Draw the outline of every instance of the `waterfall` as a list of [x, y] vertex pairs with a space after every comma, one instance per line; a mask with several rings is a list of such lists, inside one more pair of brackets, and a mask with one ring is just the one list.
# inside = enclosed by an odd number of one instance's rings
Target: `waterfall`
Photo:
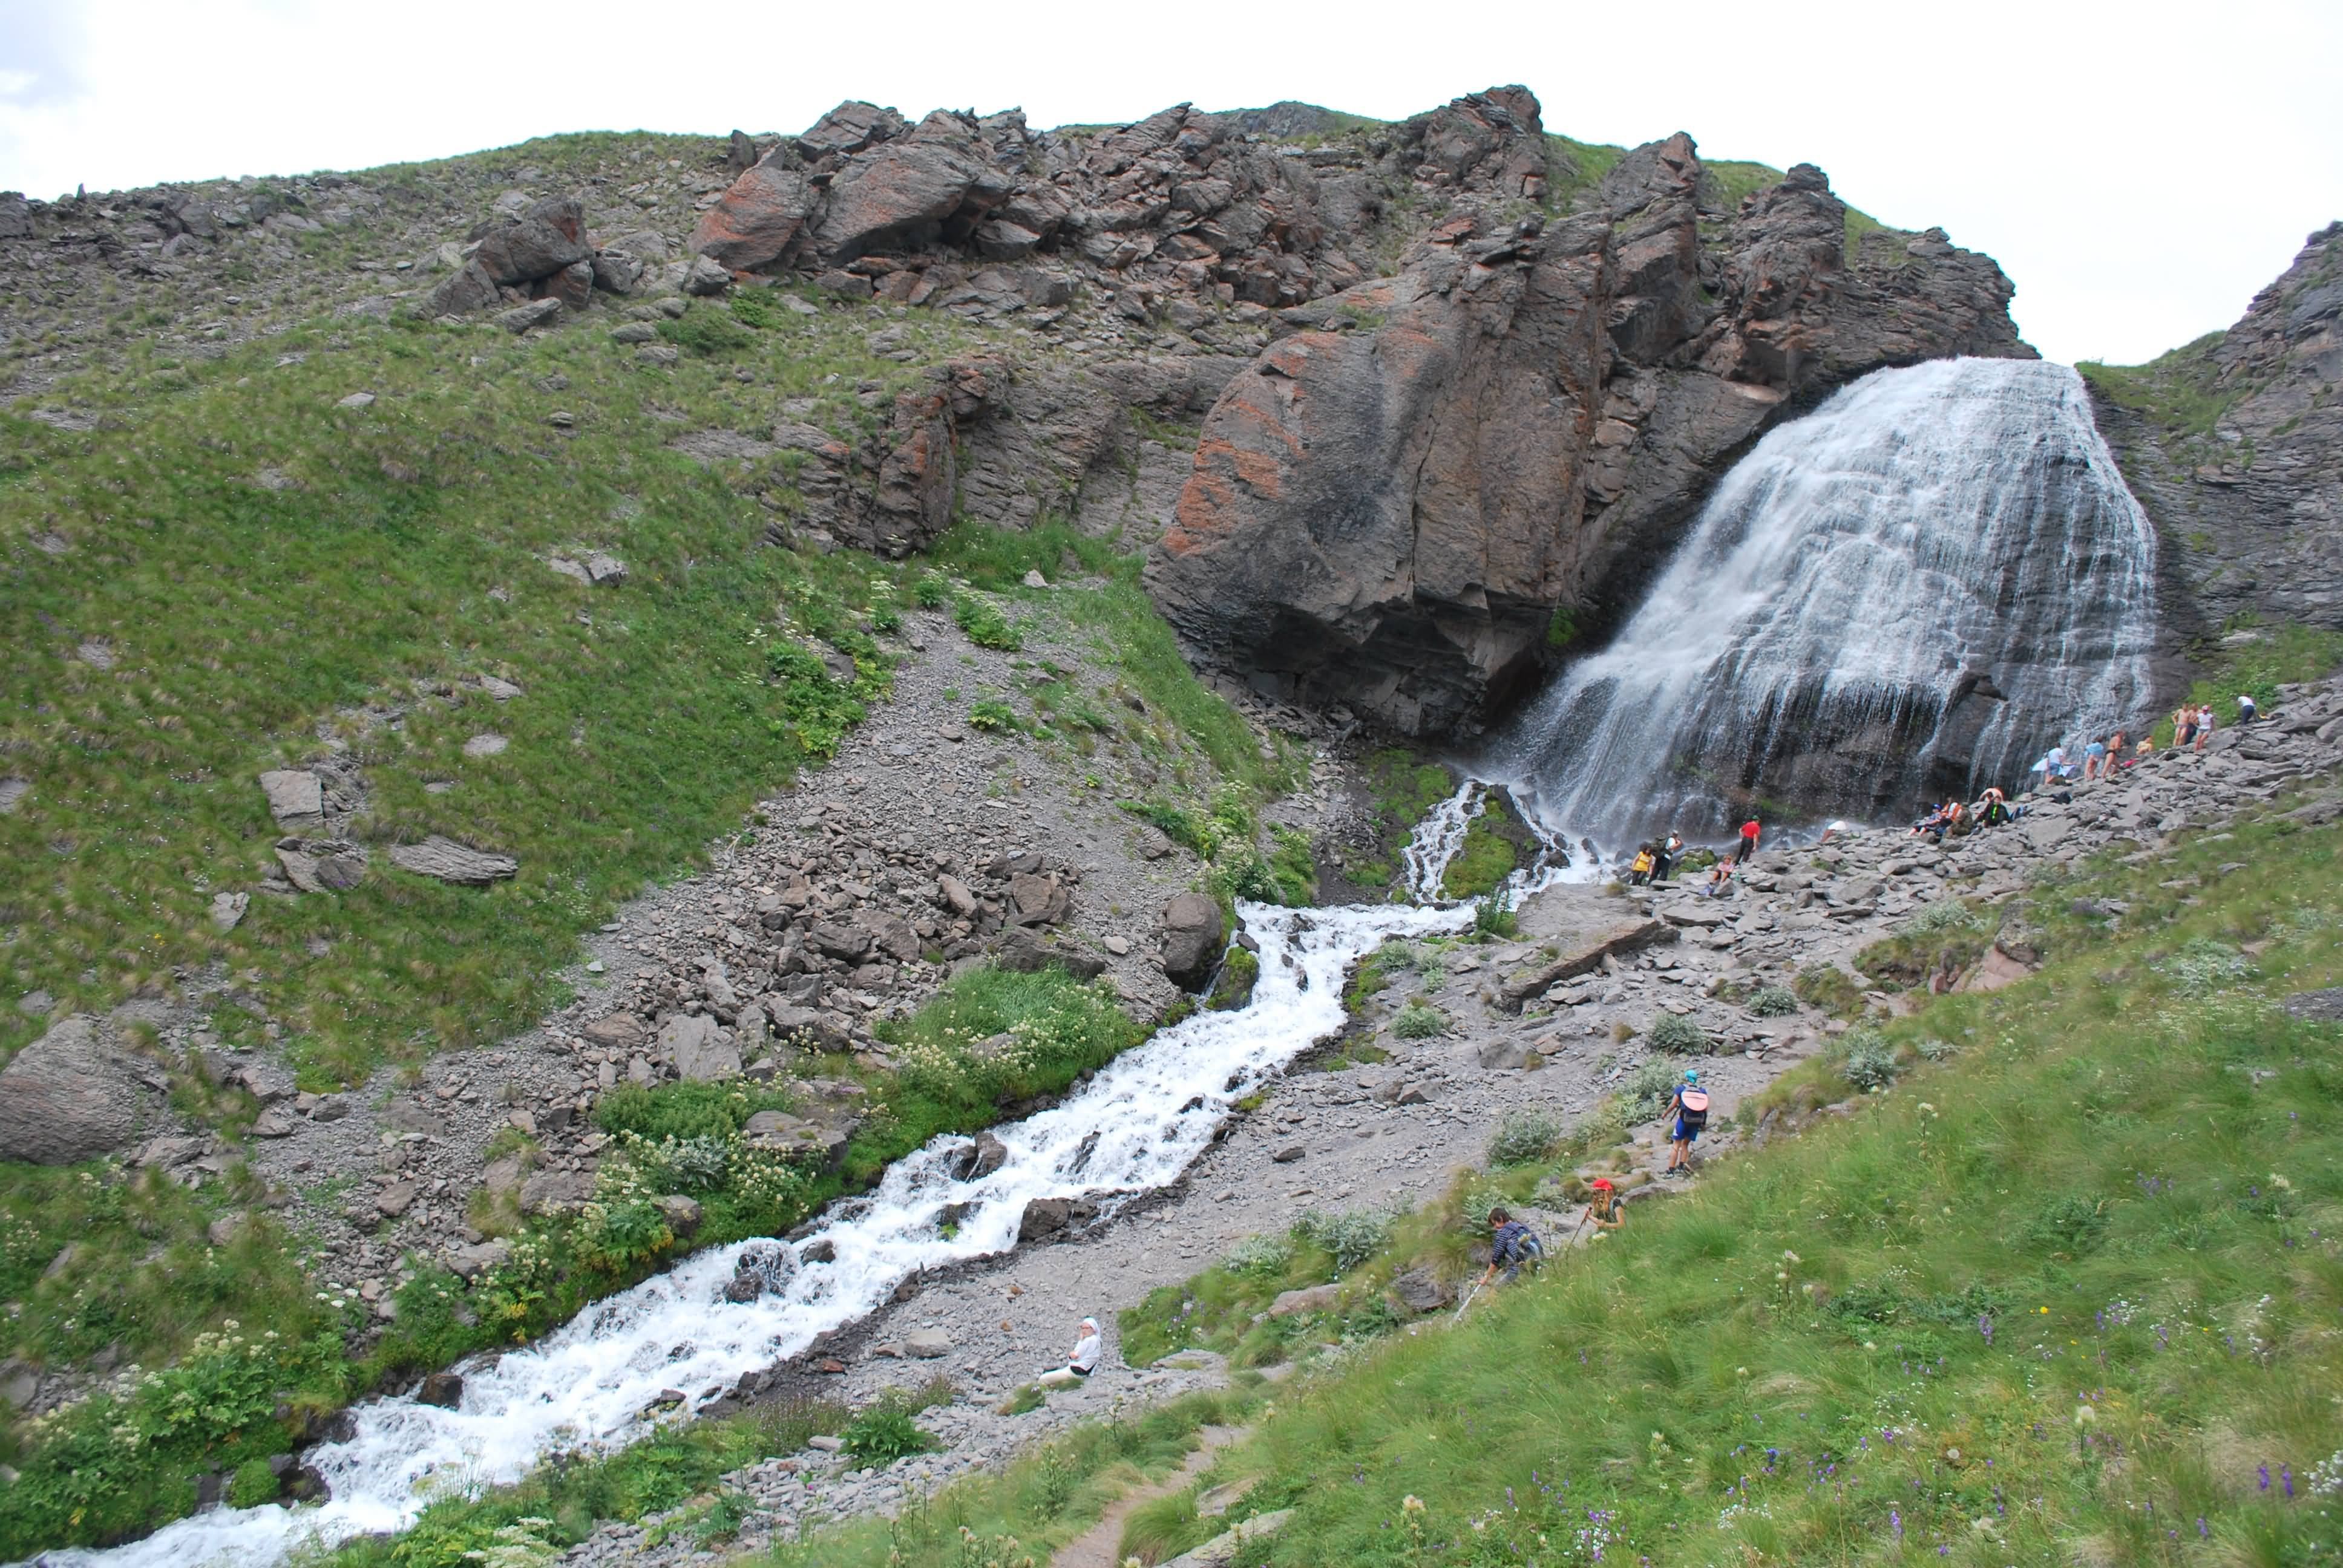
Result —
[[[873, 1192], [840, 1205], [808, 1242], [829, 1241], [832, 1261], [797, 1265], [778, 1293], [737, 1304], [722, 1295], [739, 1255], [760, 1241], [707, 1250], [643, 1284], [594, 1304], [538, 1343], [465, 1364], [461, 1404], [450, 1411], [397, 1396], [357, 1406], [353, 1437], [307, 1452], [331, 1489], [327, 1502], [308, 1507], [220, 1508], [174, 1523], [145, 1540], [105, 1551], [55, 1550], [42, 1557], [55, 1568], [192, 1568], [215, 1563], [253, 1568], [364, 1533], [398, 1531], [435, 1495], [516, 1481], [554, 1450], [614, 1448], [649, 1432], [647, 1408], [666, 1390], [684, 1391], [690, 1408], [876, 1309], [913, 1272], [1014, 1248], [1024, 1208], [1034, 1198], [1128, 1195], [1169, 1183], [1207, 1147], [1235, 1101], [1343, 1020], [1342, 983], [1348, 966], [1390, 936], [1418, 936], [1470, 924], [1471, 912], [1404, 906], [1295, 910], [1243, 903], [1239, 910], [1260, 945], [1261, 970], [1251, 1002], [1240, 1011], [1201, 1011], [1118, 1058], [1060, 1106], [994, 1130], [1009, 1154], [996, 1171], [963, 1181], [953, 1174], [965, 1138], [946, 1136], [894, 1163]], [[943, 1215], [952, 1204], [970, 1205], [948, 1233]]]
[[1725, 477], [1640, 608], [1607, 648], [1568, 667], [1507, 729], [1475, 770], [1503, 783], [1552, 839], [1593, 841], [1610, 856], [1673, 827], [1692, 838], [1724, 833], [1745, 816], [1878, 816], [1932, 796], [2018, 783], [2037, 753], [2062, 738], [2076, 743], [2137, 717], [2152, 696], [2148, 658], [2155, 634], [2155, 534], [2095, 427], [2084, 383], [2071, 368], [2036, 361], [1963, 358], [1877, 372], [1841, 390], [1812, 414], [1772, 431]]

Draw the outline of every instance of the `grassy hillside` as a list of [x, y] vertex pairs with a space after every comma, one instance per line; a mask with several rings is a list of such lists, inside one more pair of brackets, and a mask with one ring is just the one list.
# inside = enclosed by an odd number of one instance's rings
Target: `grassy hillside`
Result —
[[[1307, 1236], [1273, 1260], [1246, 1254], [1170, 1296], [1214, 1343], [1228, 1322], [1242, 1359], [1315, 1359], [1253, 1445], [1222, 1466], [1261, 1477], [1246, 1508], [1299, 1510], [1263, 1560], [1288, 1563], [2307, 1563], [2335, 1559], [2342, 1500], [2343, 1272], [2343, 1091], [2335, 1025], [2295, 1020], [2274, 1004], [2284, 993], [2343, 980], [2343, 899], [2334, 890], [2343, 833], [2277, 820], [2205, 837], [2166, 861], [2105, 865], [2028, 900], [2054, 961], [2036, 978], [1996, 995], [1945, 998], [1776, 1085], [1768, 1107], [1851, 1101], [1795, 1139], [1717, 1167], [1691, 1195], [1633, 1207], [1627, 1230], [1486, 1303], [1456, 1332], [1440, 1320], [1398, 1333], [1377, 1284], [1403, 1264], [1463, 1268], [1469, 1213], [1493, 1191], [1530, 1190], [1559, 1169], [1529, 1162], [1385, 1231], [1335, 1312], [1245, 1328], [1251, 1296], [1348, 1261]], [[1127, 1343], [1168, 1338], [1153, 1312], [1126, 1322]]]

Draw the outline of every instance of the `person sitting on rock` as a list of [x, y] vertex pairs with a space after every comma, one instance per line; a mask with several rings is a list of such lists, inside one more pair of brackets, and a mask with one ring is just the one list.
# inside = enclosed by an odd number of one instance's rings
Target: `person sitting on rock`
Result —
[[1544, 1256], [1542, 1243], [1526, 1224], [1512, 1219], [1505, 1209], [1497, 1206], [1490, 1211], [1487, 1218], [1492, 1229], [1492, 1259], [1480, 1284], [1486, 1285], [1502, 1266], [1504, 1271], [1503, 1283], [1514, 1283], [1524, 1262], [1533, 1264]]
[[1071, 1386], [1093, 1375], [1102, 1352], [1101, 1337], [1097, 1319], [1086, 1317], [1080, 1322], [1077, 1342], [1065, 1365], [1044, 1372], [1039, 1381], [1045, 1385], [1058, 1387]]

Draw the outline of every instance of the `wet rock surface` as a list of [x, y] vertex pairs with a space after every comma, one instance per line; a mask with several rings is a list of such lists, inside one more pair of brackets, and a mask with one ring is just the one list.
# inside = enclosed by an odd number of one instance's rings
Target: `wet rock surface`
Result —
[[1350, 704], [1411, 735], [1443, 735], [1520, 685], [1538, 665], [1557, 608], [1594, 625], [1616, 614], [1717, 475], [1768, 425], [1866, 371], [1951, 354], [2030, 356], [2006, 312], [2013, 287], [1989, 258], [1953, 247], [1940, 231], [1846, 249], [1845, 207], [1811, 165], [1725, 212], [1717, 208], [1688, 136], [1635, 148], [1568, 216], [1505, 217], [1502, 200], [1459, 201], [1452, 216], [1402, 251], [1398, 273], [1280, 313], [1280, 338], [1229, 385], [1206, 421], [1175, 522], [1149, 560], [1150, 591], [1192, 642], [1278, 695]]

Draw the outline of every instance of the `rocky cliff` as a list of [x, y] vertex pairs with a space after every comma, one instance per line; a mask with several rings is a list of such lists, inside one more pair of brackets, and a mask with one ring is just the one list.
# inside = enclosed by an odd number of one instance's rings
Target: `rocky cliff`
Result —
[[[1408, 244], [1394, 273], [1280, 314], [1281, 337], [1228, 387], [1208, 417], [1175, 522], [1149, 563], [1150, 588], [1188, 638], [1280, 694], [1347, 702], [1410, 734], [1451, 731], [1535, 668], [1546, 648], [1616, 613], [1724, 467], [1771, 422], [1865, 371], [1952, 354], [2028, 356], [2006, 311], [2013, 288], [1991, 259], [1953, 247], [1941, 234], [1869, 234], [1850, 252], [1846, 209], [1811, 165], [1720, 212], [1690, 137], [1682, 135], [1634, 150], [1567, 213], [1542, 211], [1467, 169], [1453, 216]], [[1539, 127], [1527, 111], [1504, 134], [1524, 148]]]
[[2216, 630], [2244, 614], [2329, 627], [2343, 626], [2343, 222], [2312, 234], [2288, 270], [2258, 294], [2236, 326], [2135, 369], [2087, 365], [2098, 419], [2133, 490], [2159, 528], [2173, 630], [2182, 637]]
[[[0, 196], [0, 315], [15, 375], [0, 397], [28, 406], [73, 369], [122, 358], [96, 317], [136, 317], [153, 349], [197, 360], [324, 312], [542, 332], [601, 322], [655, 377], [685, 354], [721, 354], [729, 320], [863, 319], [870, 355], [920, 368], [910, 390], [866, 375], [844, 400], [788, 399], [729, 428], [678, 431], [671, 447], [729, 473], [763, 506], [770, 538], [900, 554], [926, 546], [960, 517], [1016, 528], [1050, 516], [1158, 548], [1148, 582], [1194, 651], [1279, 697], [1352, 703], [1403, 731], [1433, 736], [1466, 722], [1556, 647], [1615, 618], [1721, 469], [1770, 423], [1868, 369], [1955, 353], [2025, 354], [2006, 311], [2012, 286], [1989, 259], [1852, 216], [1811, 166], [1733, 203], [1684, 135], [1624, 153], [1546, 135], [1537, 98], [1517, 85], [1473, 94], [1395, 125], [1294, 105], [1218, 114], [1181, 104], [1128, 126], [1033, 130], [1020, 113], [902, 115], [849, 100], [797, 136], [574, 139], [423, 168], [156, 188], [45, 204]], [[84, 429], [96, 411], [35, 407], [33, 417]]]

